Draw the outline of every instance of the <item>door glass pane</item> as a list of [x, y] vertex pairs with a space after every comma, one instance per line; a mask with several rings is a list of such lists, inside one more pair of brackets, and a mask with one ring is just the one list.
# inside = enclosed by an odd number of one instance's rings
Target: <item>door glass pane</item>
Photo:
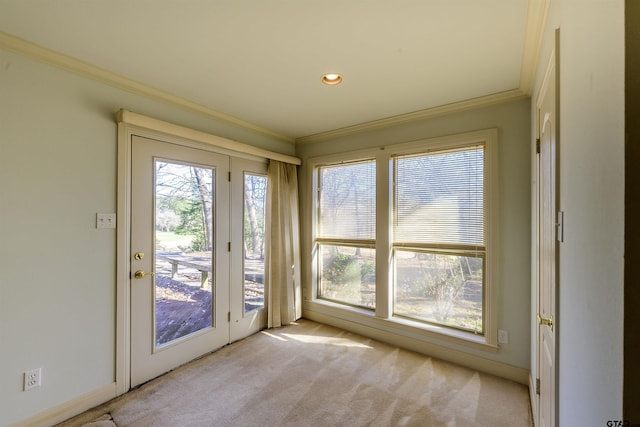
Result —
[[244, 306], [245, 313], [264, 307], [264, 290], [265, 228], [265, 208], [267, 181], [267, 176], [245, 173], [244, 178], [244, 224], [243, 228], [244, 236]]
[[155, 342], [157, 347], [203, 329], [213, 326], [213, 293], [214, 285], [213, 263], [214, 255], [212, 246], [214, 229], [214, 173], [213, 169], [155, 160]]

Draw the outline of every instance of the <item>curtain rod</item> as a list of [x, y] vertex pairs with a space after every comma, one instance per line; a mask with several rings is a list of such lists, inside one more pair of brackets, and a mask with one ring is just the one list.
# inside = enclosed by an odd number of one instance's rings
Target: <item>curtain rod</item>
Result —
[[296, 165], [300, 165], [303, 162], [299, 158], [280, 153], [275, 152], [257, 147], [251, 145], [178, 125], [149, 117], [123, 109], [116, 112], [116, 119], [117, 123], [123, 123], [161, 132], [175, 136], [204, 143], [221, 148], [233, 151], [279, 161]]

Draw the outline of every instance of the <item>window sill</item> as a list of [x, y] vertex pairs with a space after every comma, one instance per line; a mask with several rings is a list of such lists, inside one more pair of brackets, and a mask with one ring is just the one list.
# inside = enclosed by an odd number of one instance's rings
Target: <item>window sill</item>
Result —
[[393, 317], [389, 318], [382, 318], [376, 317], [373, 311], [362, 308], [348, 306], [325, 300], [316, 299], [311, 301], [305, 301], [303, 309], [311, 314], [316, 313], [359, 325], [386, 333], [390, 333], [428, 344], [443, 346], [453, 345], [459, 348], [475, 349], [494, 353], [498, 351], [498, 346], [487, 342], [486, 337], [465, 332], [423, 323], [404, 318]]

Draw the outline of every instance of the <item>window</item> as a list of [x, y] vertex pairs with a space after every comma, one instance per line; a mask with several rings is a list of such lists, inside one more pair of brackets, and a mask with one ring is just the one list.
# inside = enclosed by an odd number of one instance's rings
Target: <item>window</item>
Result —
[[483, 333], [483, 302], [485, 245], [484, 232], [484, 145], [479, 145], [452, 150], [441, 150], [423, 154], [398, 156], [394, 159], [393, 200], [393, 315], [398, 315], [478, 333]]
[[345, 164], [317, 167], [318, 197], [318, 212], [317, 239], [319, 281], [318, 292], [320, 297], [356, 306], [375, 308], [375, 264], [376, 180], [375, 161], [370, 160]]
[[343, 317], [368, 315], [367, 325], [392, 324], [496, 346], [496, 292], [495, 257], [491, 249], [495, 243], [497, 199], [497, 141], [495, 129], [385, 147], [378, 149], [310, 159], [315, 193], [313, 223], [313, 270], [314, 310], [344, 310]]

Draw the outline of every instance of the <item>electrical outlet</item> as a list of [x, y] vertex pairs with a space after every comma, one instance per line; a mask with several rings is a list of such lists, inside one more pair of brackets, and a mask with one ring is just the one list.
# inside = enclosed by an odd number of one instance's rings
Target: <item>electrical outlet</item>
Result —
[[42, 368], [38, 368], [24, 372], [24, 391], [27, 391], [37, 387], [41, 386], [42, 376]]
[[100, 229], [101, 228], [116, 228], [116, 213], [98, 213], [96, 216], [96, 227]]
[[498, 330], [498, 342], [501, 344], [508, 344], [509, 338], [508, 331], [504, 330]]

